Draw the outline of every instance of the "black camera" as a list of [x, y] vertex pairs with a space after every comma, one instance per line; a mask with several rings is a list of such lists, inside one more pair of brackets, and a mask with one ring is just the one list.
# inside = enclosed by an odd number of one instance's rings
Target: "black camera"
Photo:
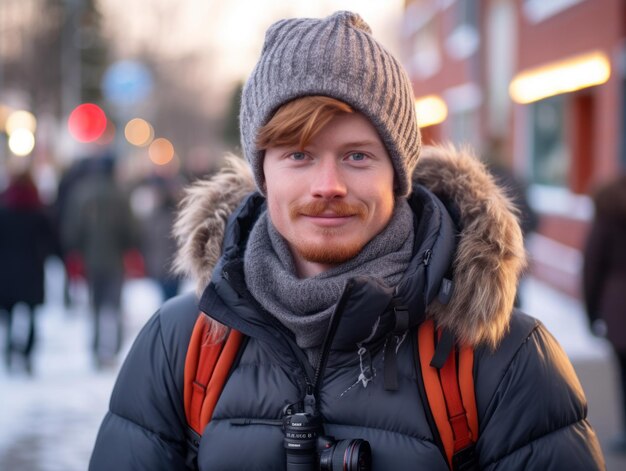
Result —
[[336, 440], [332, 437], [323, 435], [323, 425], [320, 415], [303, 412], [285, 415], [283, 419], [284, 441], [284, 447], [286, 451], [287, 471], [310, 471], [314, 470], [331, 471], [337, 470], [358, 471], [371, 471], [371, 448], [367, 441], [360, 439], [352, 439]]

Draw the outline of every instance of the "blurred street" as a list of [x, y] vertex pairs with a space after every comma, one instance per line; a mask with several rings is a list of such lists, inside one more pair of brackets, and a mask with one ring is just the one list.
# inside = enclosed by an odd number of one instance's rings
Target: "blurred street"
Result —
[[[84, 293], [75, 293], [77, 299], [76, 306], [69, 310], [64, 310], [59, 288], [62, 272], [54, 263], [48, 265], [48, 300], [39, 313], [40, 328], [32, 378], [21, 372], [8, 375], [4, 368], [0, 373], [0, 469], [27, 471], [77, 471], [86, 469], [99, 424], [107, 408], [107, 404], [119, 364], [100, 371], [94, 369], [89, 352], [90, 326]], [[626, 455], [611, 454], [606, 446], [617, 432], [619, 412], [614, 362], [609, 345], [604, 341], [591, 336], [587, 329], [585, 315], [579, 303], [573, 299], [556, 292], [544, 284], [531, 278], [523, 287], [523, 301], [526, 311], [533, 313], [543, 321], [564, 347], [574, 364], [589, 400], [589, 416], [603, 446], [609, 471], [626, 469]], [[158, 307], [160, 302], [159, 291], [150, 280], [141, 279], [127, 282], [124, 288], [123, 303], [127, 315], [125, 325], [127, 334], [122, 356], [126, 352], [138, 330]]]
[[[38, 313], [39, 329], [36, 350], [34, 354], [33, 378], [19, 370], [19, 363], [11, 376], [4, 367], [0, 373], [0, 470], [57, 471], [85, 470], [99, 425], [107, 409], [108, 401], [121, 361], [107, 369], [95, 370], [90, 350], [91, 328], [86, 289], [75, 292], [76, 305], [68, 310], [63, 307], [61, 285], [63, 274], [60, 264], [48, 262], [47, 275], [48, 300]], [[125, 319], [126, 337], [121, 355], [123, 359], [139, 330], [160, 304], [160, 294], [155, 284], [148, 280], [133, 280], [125, 284], [123, 294], [123, 307], [127, 315]], [[4, 323], [0, 335], [4, 344]]]

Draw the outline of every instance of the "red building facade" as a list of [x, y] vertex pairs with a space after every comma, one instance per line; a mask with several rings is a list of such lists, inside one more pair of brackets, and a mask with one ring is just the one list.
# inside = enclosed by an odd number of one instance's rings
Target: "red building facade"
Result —
[[[533, 272], [556, 287], [575, 296], [579, 295], [582, 252], [593, 211], [590, 194], [596, 186], [626, 169], [625, 121], [626, 51], [624, 44], [626, 25], [626, 1], [613, 0], [407, 0], [403, 30], [404, 58], [418, 99], [428, 96], [438, 97], [445, 104], [446, 112], [440, 122], [422, 128], [425, 141], [448, 141], [471, 144], [482, 156], [495, 155], [511, 168], [517, 177], [528, 182], [531, 204], [540, 216], [539, 232], [528, 240]], [[427, 108], [421, 110], [420, 122], [433, 112]]]

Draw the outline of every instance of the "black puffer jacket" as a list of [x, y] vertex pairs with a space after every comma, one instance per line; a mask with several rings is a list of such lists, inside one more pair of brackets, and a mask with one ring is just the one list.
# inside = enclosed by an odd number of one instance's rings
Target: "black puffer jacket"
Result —
[[[249, 337], [245, 350], [227, 383], [201, 441], [198, 454], [198, 466], [200, 470], [286, 469], [281, 422], [284, 406], [302, 400], [308, 391], [319, 389], [316, 402], [324, 419], [325, 432], [339, 439], [364, 438], [372, 445], [373, 469], [447, 469], [446, 462], [435, 443], [420, 390], [420, 377], [415, 355], [415, 327], [428, 315], [475, 346], [475, 383], [480, 432], [477, 448], [480, 469], [602, 469], [605, 465], [595, 436], [586, 420], [586, 402], [574, 372], [564, 353], [539, 322], [521, 313], [510, 314], [515, 290], [507, 289], [521, 266], [519, 229], [509, 215], [506, 203], [474, 160], [440, 148], [422, 157], [419, 181], [437, 192], [447, 202], [454, 219], [438, 198], [420, 185], [409, 200], [416, 214], [416, 248], [413, 261], [397, 289], [391, 290], [372, 278], [360, 277], [349, 283], [337, 311], [338, 326], [328, 350], [328, 362], [314, 385], [316, 374], [287, 331], [255, 305], [243, 282], [241, 258], [248, 232], [265, 204], [260, 196], [250, 196], [235, 213], [224, 233], [217, 218], [205, 220], [206, 207], [182, 214], [177, 233], [192, 220], [203, 221], [189, 239], [195, 263], [214, 268], [212, 280], [201, 296], [200, 308], [218, 322], [240, 330]], [[121, 372], [111, 400], [111, 408], [101, 428], [91, 462], [91, 469], [184, 469], [187, 446], [182, 391], [185, 353], [198, 308], [194, 296], [187, 296], [167, 302], [140, 334]], [[393, 336], [394, 306], [407, 305], [411, 316], [408, 335]], [[445, 178], [448, 169], [472, 186], [445, 192], [432, 181]], [[238, 169], [189, 197], [187, 203], [220, 187], [227, 181], [234, 185], [241, 176]], [[223, 253], [216, 266], [213, 262], [211, 234], [224, 235]], [[440, 293], [441, 281], [451, 273], [455, 288], [449, 301]], [[385, 390], [383, 376], [396, 367], [398, 390]], [[383, 354], [388, 342], [398, 343], [397, 356]], [[479, 196], [484, 192], [497, 200], [496, 209]], [[437, 178], [429, 177], [429, 164], [437, 164]], [[211, 206], [214, 214], [220, 214], [218, 202]], [[460, 224], [460, 236], [456, 232], [453, 219]], [[478, 199], [468, 207], [467, 197]], [[225, 195], [219, 203], [228, 206]], [[488, 220], [490, 211], [498, 217]]]

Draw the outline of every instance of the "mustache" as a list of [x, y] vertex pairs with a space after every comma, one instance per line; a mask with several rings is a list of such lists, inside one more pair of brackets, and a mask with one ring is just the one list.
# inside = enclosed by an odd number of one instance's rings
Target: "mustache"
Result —
[[361, 203], [352, 204], [342, 201], [317, 200], [307, 203], [294, 203], [290, 205], [289, 210], [290, 215], [292, 218], [300, 215], [316, 217], [326, 213], [331, 213], [337, 216], [356, 216], [363, 219], [366, 216], [367, 210], [366, 206]]

